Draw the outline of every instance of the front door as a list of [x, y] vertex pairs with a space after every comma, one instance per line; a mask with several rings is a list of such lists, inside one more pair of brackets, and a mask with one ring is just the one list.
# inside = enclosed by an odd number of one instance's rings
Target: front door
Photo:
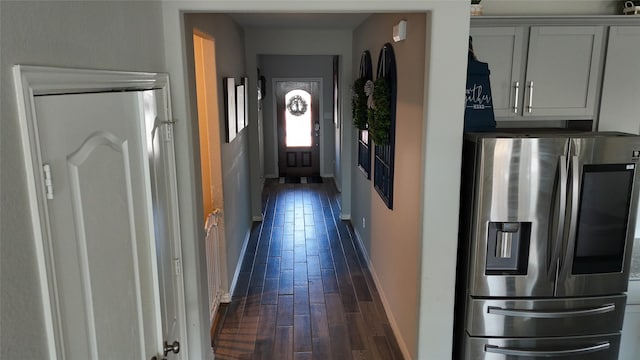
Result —
[[[161, 358], [164, 339], [172, 344], [177, 335], [173, 295], [158, 296], [160, 290], [176, 293], [175, 283], [164, 275], [166, 268], [172, 269], [171, 256], [163, 253], [173, 251], [167, 244], [177, 230], [172, 228], [170, 202], [166, 197], [169, 181], [159, 181], [168, 169], [159, 156], [168, 149], [160, 140], [172, 138], [163, 132], [149, 133], [148, 120], [146, 130], [144, 118], [165, 117], [164, 112], [153, 107], [154, 91], [133, 91], [127, 92], [36, 96], [35, 104], [40, 153], [50, 172], [51, 185], [47, 191], [47, 226], [50, 230], [53, 273], [49, 275], [56, 285], [60, 327], [57, 342], [63, 344], [63, 357], [69, 359], [144, 359]], [[163, 316], [168, 317], [163, 333]], [[149, 176], [153, 168], [155, 175]]]
[[320, 176], [319, 151], [320, 135], [319, 108], [319, 81], [277, 81], [275, 94], [276, 104], [279, 148], [278, 147], [279, 172], [281, 177], [292, 176]]

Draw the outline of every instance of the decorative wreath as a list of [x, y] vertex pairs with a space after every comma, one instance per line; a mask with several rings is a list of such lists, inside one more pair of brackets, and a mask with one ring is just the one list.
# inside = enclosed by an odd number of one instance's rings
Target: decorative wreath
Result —
[[369, 106], [368, 110], [369, 128], [370, 134], [376, 145], [387, 145], [389, 142], [389, 135], [391, 124], [391, 92], [390, 85], [384, 77], [380, 77], [373, 82], [372, 97], [372, 106]]
[[287, 105], [287, 108], [292, 115], [296, 116], [300, 116], [307, 112], [307, 108], [308, 106], [306, 101], [299, 95], [294, 95], [289, 101]]
[[367, 95], [365, 92], [365, 85], [367, 81], [366, 77], [361, 77], [356, 79], [353, 86], [352, 107], [352, 116], [355, 127], [360, 130], [366, 130], [368, 127], [368, 116]]

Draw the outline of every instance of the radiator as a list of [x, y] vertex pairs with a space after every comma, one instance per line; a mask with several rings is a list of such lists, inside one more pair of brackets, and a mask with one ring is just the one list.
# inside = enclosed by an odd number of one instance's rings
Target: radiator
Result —
[[219, 251], [220, 247], [220, 235], [218, 229], [218, 222], [222, 215], [221, 209], [216, 209], [208, 215], [205, 225], [206, 237], [206, 254], [208, 281], [209, 302], [210, 314], [210, 318], [213, 323], [217, 311], [222, 299], [224, 292], [221, 288], [220, 257]]

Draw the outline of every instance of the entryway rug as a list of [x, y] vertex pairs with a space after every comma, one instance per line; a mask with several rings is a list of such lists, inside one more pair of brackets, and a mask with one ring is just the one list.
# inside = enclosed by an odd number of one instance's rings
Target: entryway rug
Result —
[[321, 176], [309, 176], [311, 177], [307, 177], [306, 180], [307, 183], [323, 183], [323, 180]]

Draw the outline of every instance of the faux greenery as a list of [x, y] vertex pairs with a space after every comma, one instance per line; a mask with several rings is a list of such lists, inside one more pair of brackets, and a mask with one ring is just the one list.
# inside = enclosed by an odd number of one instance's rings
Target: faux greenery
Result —
[[391, 92], [389, 84], [383, 76], [375, 80], [374, 85], [373, 99], [375, 104], [375, 109], [368, 109], [369, 119], [369, 129], [371, 137], [377, 145], [387, 145], [389, 142], [389, 135], [391, 123]]
[[352, 115], [354, 126], [360, 130], [364, 130], [367, 129], [368, 122], [368, 118], [367, 97], [364, 89], [367, 78], [361, 77], [356, 79], [353, 86], [352, 109]]

